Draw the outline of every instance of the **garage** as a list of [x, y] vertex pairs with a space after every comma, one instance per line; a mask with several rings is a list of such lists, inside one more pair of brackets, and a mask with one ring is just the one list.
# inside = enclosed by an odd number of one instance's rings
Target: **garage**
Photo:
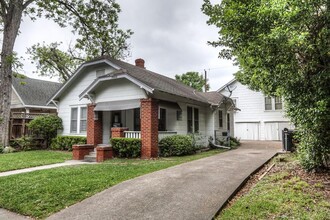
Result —
[[242, 140], [259, 140], [260, 136], [260, 123], [258, 122], [236, 122], [235, 125], [234, 130], [235, 128], [235, 136], [241, 139]]
[[282, 130], [285, 128], [292, 128], [292, 127], [289, 122], [265, 122], [265, 140], [282, 140]]

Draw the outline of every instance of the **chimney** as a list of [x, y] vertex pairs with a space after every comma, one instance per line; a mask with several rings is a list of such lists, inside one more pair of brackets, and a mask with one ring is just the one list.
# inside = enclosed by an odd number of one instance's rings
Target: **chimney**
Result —
[[135, 60], [135, 65], [138, 67], [145, 68], [144, 63], [145, 65], [145, 61], [141, 58], [139, 58]]

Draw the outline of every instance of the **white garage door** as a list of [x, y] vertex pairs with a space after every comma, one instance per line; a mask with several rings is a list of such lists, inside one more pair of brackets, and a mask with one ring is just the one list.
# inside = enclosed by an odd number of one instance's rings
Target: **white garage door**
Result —
[[241, 139], [242, 140], [259, 140], [259, 129], [260, 123], [235, 123], [235, 128], [234, 126], [235, 132], [235, 136]]
[[265, 122], [265, 139], [268, 140], [282, 140], [282, 130], [285, 128], [292, 128], [288, 122]]

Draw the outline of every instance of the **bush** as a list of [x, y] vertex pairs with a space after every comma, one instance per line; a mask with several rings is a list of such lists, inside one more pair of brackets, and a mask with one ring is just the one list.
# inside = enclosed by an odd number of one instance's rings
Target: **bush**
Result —
[[112, 138], [111, 140], [111, 144], [115, 154], [116, 155], [119, 157], [126, 158], [135, 158], [140, 156], [141, 150], [141, 141], [140, 139], [132, 138]]
[[0, 147], [0, 154], [3, 153], [4, 148], [1, 144]]
[[[230, 136], [230, 147], [234, 148], [240, 145], [240, 140], [236, 137], [234, 137]], [[216, 144], [223, 146], [229, 146], [228, 141], [226, 139], [228, 138], [224, 137], [226, 138], [220, 138], [222, 139], [217, 138], [216, 140]]]
[[22, 137], [17, 139], [13, 141], [13, 145], [11, 146], [15, 146], [19, 148], [19, 150], [21, 150], [25, 151], [33, 149], [34, 145], [34, 141], [32, 137], [26, 136], [22, 136]]
[[54, 150], [61, 150], [72, 151], [72, 146], [76, 144], [86, 144], [87, 140], [86, 137], [76, 136], [57, 136], [57, 137], [52, 139], [51, 142], [50, 148]]
[[162, 139], [159, 143], [160, 156], [168, 157], [169, 156], [180, 156], [185, 155], [194, 154], [196, 149], [195, 148], [193, 144], [193, 141], [190, 135], [173, 135], [173, 136], [169, 136]]
[[7, 146], [9, 147], [5, 147], [3, 150], [3, 153], [12, 153], [16, 151], [13, 147]]
[[52, 138], [56, 137], [57, 133], [57, 131], [63, 129], [61, 117], [60, 119], [58, 116], [50, 115], [46, 115], [44, 116], [39, 116], [34, 119], [30, 122], [29, 121], [28, 127], [32, 132], [34, 136], [40, 136], [45, 139], [46, 143], [46, 147], [49, 147], [50, 141]]

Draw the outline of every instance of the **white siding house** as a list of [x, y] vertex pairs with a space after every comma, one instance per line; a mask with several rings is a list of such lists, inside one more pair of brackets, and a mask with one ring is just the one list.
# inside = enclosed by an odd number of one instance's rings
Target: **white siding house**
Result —
[[[284, 112], [284, 105], [282, 102], [281, 98], [267, 97], [262, 93], [254, 91], [243, 85], [236, 80], [232, 80], [217, 91], [224, 95], [229, 97], [236, 103], [236, 107], [240, 110], [235, 111], [233, 120], [234, 126], [234, 136], [244, 140], [282, 140], [282, 130], [285, 128], [293, 128], [293, 126], [285, 115]], [[229, 90], [232, 91], [231, 96]]]

